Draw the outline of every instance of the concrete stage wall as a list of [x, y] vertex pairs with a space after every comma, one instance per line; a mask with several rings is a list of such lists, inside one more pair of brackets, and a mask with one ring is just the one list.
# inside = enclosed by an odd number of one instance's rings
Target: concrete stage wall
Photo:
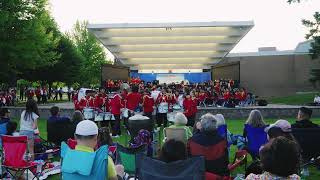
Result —
[[[247, 107], [245, 108], [199, 108], [197, 115], [197, 119], [202, 115], [206, 113], [211, 113], [215, 114], [220, 113], [224, 115], [226, 119], [246, 119], [248, 116], [251, 110], [255, 109], [259, 109], [264, 117], [265, 118], [279, 119], [282, 118], [295, 118], [297, 114], [299, 107]], [[21, 107], [12, 107], [11, 109], [10, 107], [11, 113], [11, 117], [14, 118], [20, 118], [20, 114], [25, 109]], [[39, 108], [40, 117], [43, 119], [47, 119], [50, 115], [50, 113], [49, 108]], [[73, 109], [61, 109], [61, 110], [60, 114], [63, 116], [67, 116], [71, 117], [71, 116], [74, 111]], [[315, 117], [320, 118], [320, 107], [310, 107], [313, 111], [313, 116], [311, 117], [317, 118]]]

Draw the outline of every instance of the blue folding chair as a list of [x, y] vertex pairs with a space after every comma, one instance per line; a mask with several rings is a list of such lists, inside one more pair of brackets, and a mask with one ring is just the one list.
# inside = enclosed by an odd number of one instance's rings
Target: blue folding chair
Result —
[[259, 157], [259, 151], [260, 147], [267, 143], [267, 134], [264, 130], [267, 126], [256, 128], [258, 127], [252, 127], [251, 125], [247, 124], [245, 124], [244, 130], [246, 134], [246, 145], [249, 152], [253, 159], [255, 159]]
[[137, 175], [139, 180], [162, 180], [166, 179], [175, 180], [205, 180], [205, 161], [204, 157], [194, 157], [184, 160], [175, 161], [175, 162], [166, 163], [159, 160], [148, 157], [147, 156], [139, 155], [138, 157], [139, 161], [136, 162], [137, 171]]

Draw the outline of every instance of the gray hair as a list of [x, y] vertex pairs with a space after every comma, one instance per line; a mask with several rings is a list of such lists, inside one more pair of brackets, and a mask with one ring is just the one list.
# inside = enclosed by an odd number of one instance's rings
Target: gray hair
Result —
[[201, 117], [201, 122], [200, 120], [201, 126], [201, 131], [206, 132], [212, 132], [216, 130], [217, 128], [217, 120], [214, 115], [210, 114], [212, 113], [208, 113], [202, 116]]
[[252, 110], [249, 115], [248, 120], [247, 118], [246, 124], [248, 124], [254, 127], [262, 127], [266, 126], [266, 123], [264, 122], [263, 117], [260, 111], [256, 109], [254, 110]]

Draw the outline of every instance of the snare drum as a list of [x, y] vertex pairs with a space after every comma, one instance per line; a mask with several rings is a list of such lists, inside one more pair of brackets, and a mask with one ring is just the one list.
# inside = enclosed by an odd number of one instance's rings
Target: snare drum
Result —
[[168, 103], [164, 102], [163, 102], [159, 104], [158, 108], [158, 112], [161, 113], [168, 113]]
[[103, 121], [104, 119], [104, 113], [99, 113], [95, 115], [95, 117], [94, 121]]
[[177, 111], [181, 110], [181, 106], [177, 104], [176, 104], [174, 105], [173, 106], [173, 110], [175, 111]]
[[89, 120], [90, 119], [94, 119], [95, 118], [94, 109], [90, 108], [85, 108], [84, 107], [83, 112], [84, 119]]
[[111, 121], [115, 120], [115, 119], [114, 115], [109, 112], [105, 112], [104, 115], [104, 120], [106, 121], [110, 121], [111, 119]]
[[172, 113], [167, 113], [167, 120], [171, 122], [174, 122], [175, 120], [176, 113], [174, 112], [170, 112]]

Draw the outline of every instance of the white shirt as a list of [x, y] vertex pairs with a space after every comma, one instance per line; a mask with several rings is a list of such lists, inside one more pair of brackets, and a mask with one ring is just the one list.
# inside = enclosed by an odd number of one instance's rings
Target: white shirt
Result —
[[38, 115], [32, 112], [31, 116], [29, 115], [28, 114], [25, 120], [25, 115], [26, 111], [25, 110], [21, 113], [20, 124], [20, 132], [21, 130], [28, 131], [34, 131], [35, 127], [36, 129], [37, 120], [39, 117]]

